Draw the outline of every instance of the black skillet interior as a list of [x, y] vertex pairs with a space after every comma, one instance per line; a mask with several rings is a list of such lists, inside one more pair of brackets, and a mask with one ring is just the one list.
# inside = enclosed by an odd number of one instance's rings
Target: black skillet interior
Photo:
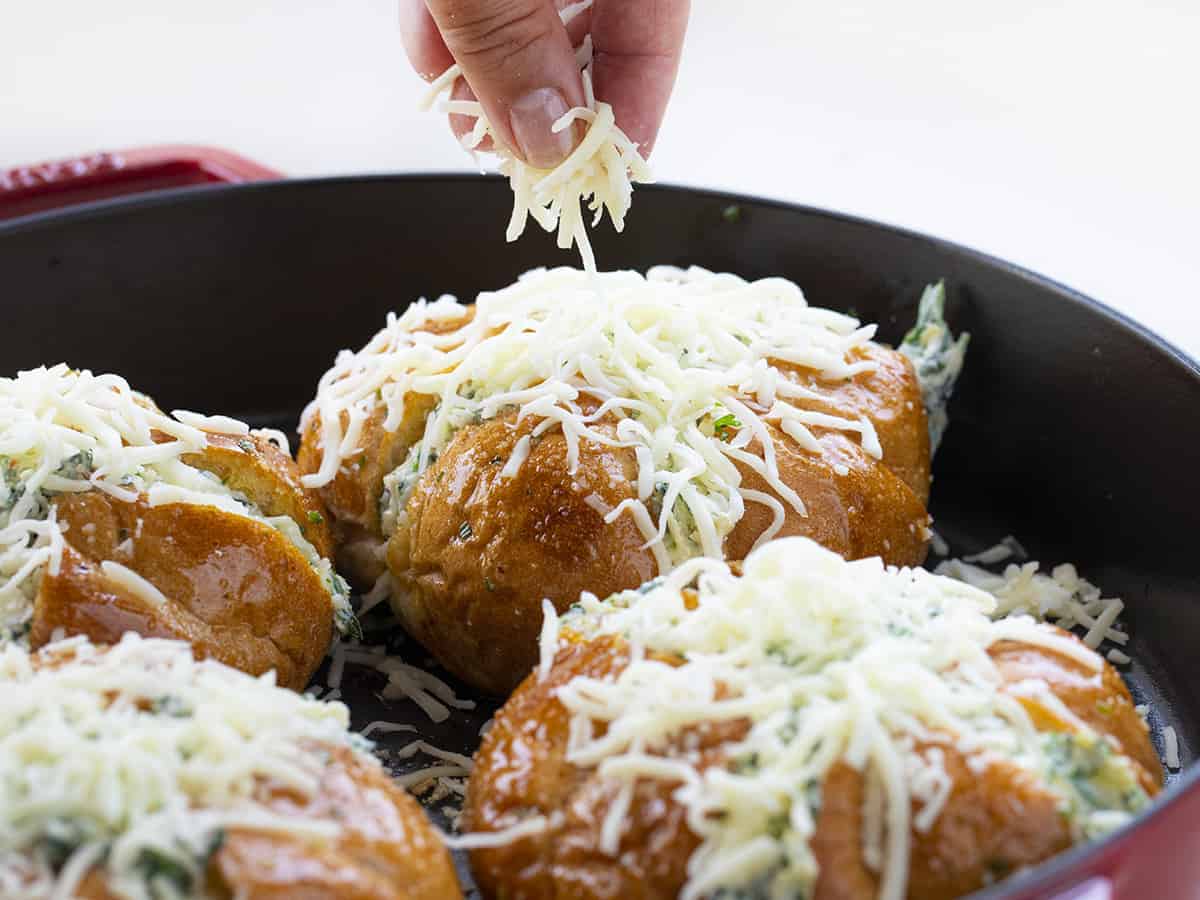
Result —
[[[1134, 632], [1128, 678], [1138, 699], [1151, 704], [1153, 727], [1175, 726], [1185, 764], [1200, 747], [1200, 691], [1191, 666], [1200, 655], [1200, 584], [1193, 545], [1200, 528], [1196, 464], [1200, 437], [1200, 368], [1160, 340], [1056, 284], [957, 246], [867, 222], [804, 208], [701, 191], [651, 186], [640, 190], [623, 236], [602, 225], [594, 234], [596, 254], [604, 268], [697, 264], [750, 277], [783, 275], [801, 284], [811, 302], [880, 322], [882, 339], [896, 341], [912, 321], [922, 286], [943, 277], [947, 283], [951, 324], [972, 333], [967, 369], [952, 409], [952, 425], [935, 465], [933, 514], [955, 552], [975, 551], [1013, 533], [1043, 562], [1075, 561], [1085, 575], [1129, 604], [1124, 619]], [[391, 311], [419, 297], [452, 292], [464, 300], [538, 265], [574, 265], [577, 260], [539, 233], [507, 246], [502, 235], [512, 197], [504, 181], [471, 176], [404, 176], [291, 182], [175, 192], [16, 221], [0, 228], [0, 268], [6, 293], [4, 373], [62, 360], [95, 370], [119, 372], [166, 407], [228, 413], [290, 430], [338, 348], [361, 346]], [[343, 688], [358, 727], [377, 718], [411, 723], [445, 749], [470, 753], [493, 706], [482, 698], [479, 709], [434, 726], [408, 702], [382, 703], [377, 672], [350, 668]], [[421, 649], [393, 637], [393, 648], [420, 664]], [[409, 733], [379, 738], [385, 753], [412, 740]], [[431, 804], [437, 820], [448, 801]], [[392, 761], [398, 772], [414, 763]]]

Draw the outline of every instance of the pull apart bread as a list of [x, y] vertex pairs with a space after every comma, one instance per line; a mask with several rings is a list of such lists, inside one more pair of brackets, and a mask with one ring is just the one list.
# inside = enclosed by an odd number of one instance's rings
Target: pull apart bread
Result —
[[878, 558], [849, 562], [802, 537], [777, 540], [749, 554], [740, 577], [723, 562], [697, 558], [640, 590], [583, 599], [562, 617], [547, 616], [540, 663], [498, 713], [475, 758], [462, 824], [476, 877], [486, 897], [632, 898], [805, 897], [815, 900], [950, 900], [1129, 822], [1160, 789], [1162, 773], [1144, 724], [1117, 672], [1071, 634], [1025, 617], [994, 618], [995, 598], [967, 585], [922, 570], [886, 568]]
[[602, 595], [636, 586], [698, 556], [738, 560], [772, 536], [805, 535], [850, 559], [878, 555], [891, 564], [918, 565], [926, 555], [930, 447], [920, 385], [908, 358], [871, 340], [875, 330], [839, 313], [808, 306], [796, 285], [777, 277], [749, 283], [733, 275], [665, 268], [591, 275], [568, 269], [530, 271], [513, 285], [464, 305], [449, 297], [413, 304], [356, 353], [342, 351], [302, 418], [299, 460], [305, 486], [318, 489], [334, 516], [341, 568], [365, 587], [390, 572], [393, 606], [403, 625], [450, 671], [485, 691], [507, 694], [534, 663], [543, 597], [562, 611], [586, 589]]
[[36, 900], [71, 897], [83, 900], [284, 900], [456, 900], [461, 894], [448, 852], [414, 800], [389, 778], [362, 739], [348, 732], [348, 711], [341, 703], [320, 702], [276, 686], [272, 674], [255, 678], [212, 660], [196, 661], [187, 644], [129, 634], [111, 647], [96, 647], [81, 636], [57, 642], [32, 653], [14, 644], [0, 652], [0, 786], [0, 897]]
[[328, 649], [335, 629], [354, 629], [348, 586], [332, 569], [332, 539], [319, 496], [302, 488], [293, 460], [265, 436], [234, 420], [179, 412], [169, 417], [117, 375], [96, 375], [61, 365], [0, 380], [0, 642], [18, 641], [35, 649], [62, 635], [85, 635], [97, 643], [113, 643], [127, 631], [186, 640], [199, 652], [255, 675], [274, 669], [281, 685], [303, 688]]

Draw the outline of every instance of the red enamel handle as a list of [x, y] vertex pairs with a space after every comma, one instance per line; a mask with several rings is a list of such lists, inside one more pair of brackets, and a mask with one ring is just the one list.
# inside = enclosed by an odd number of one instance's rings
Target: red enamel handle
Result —
[[0, 220], [112, 197], [192, 185], [240, 183], [283, 178], [280, 173], [225, 150], [199, 146], [157, 146], [94, 154], [67, 160], [17, 167], [0, 173]]

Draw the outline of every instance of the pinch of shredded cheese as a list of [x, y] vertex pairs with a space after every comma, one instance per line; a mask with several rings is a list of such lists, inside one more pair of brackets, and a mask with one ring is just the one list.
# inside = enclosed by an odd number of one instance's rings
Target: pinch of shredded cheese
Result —
[[[752, 281], [699, 268], [655, 267], [645, 275], [623, 270], [592, 276], [573, 269], [533, 270], [505, 289], [479, 294], [470, 321], [440, 335], [421, 330], [430, 323], [462, 320], [471, 309], [450, 297], [414, 303], [400, 316], [389, 315], [386, 326], [359, 353], [341, 352], [301, 419], [305, 430], [319, 417], [320, 467], [302, 479], [309, 488], [329, 485], [344, 465], [362, 453], [359, 441], [366, 420], [384, 410], [384, 429], [397, 429], [414, 394], [438, 399], [406, 461], [387, 478], [382, 517], [385, 537], [404, 524], [403, 504], [417, 480], [462, 425], [516, 410], [518, 420], [533, 421], [532, 439], [555, 429], [566, 437], [569, 470], [576, 471], [581, 441], [634, 450], [638, 467], [637, 494], [605, 513], [607, 522], [631, 514], [663, 571], [697, 554], [720, 558], [723, 539], [742, 516], [746, 502], [767, 504], [775, 518], [759, 542], [773, 538], [782, 524], [785, 505], [804, 515], [804, 500], [781, 479], [768, 426], [775, 425], [809, 451], [821, 450], [813, 429], [836, 429], [857, 437], [867, 453], [877, 458], [883, 453], [870, 420], [803, 409], [795, 401], [830, 401], [830, 390], [783, 372], [775, 360], [806, 368], [822, 379], [842, 382], [877, 366], [850, 354], [870, 342], [876, 328], [830, 310], [809, 307], [797, 285], [781, 277]], [[737, 462], [759, 473], [775, 494], [743, 489]], [[515, 475], [530, 449], [523, 440], [502, 468], [503, 476]], [[615, 423], [615, 436], [594, 426], [603, 419]]]
[[[1002, 759], [1027, 771], [1072, 810], [1074, 833], [1079, 840], [1123, 823], [1147, 801], [1126, 758], [1105, 759], [1104, 776], [1123, 789], [1121, 807], [1097, 806], [1060, 771], [1062, 748], [1098, 752], [1096, 734], [1083, 726], [1077, 736], [1040, 734], [986, 651], [996, 641], [1015, 638], [1076, 655], [1098, 669], [1102, 660], [1052, 627], [1019, 616], [993, 621], [996, 601], [983, 590], [921, 570], [888, 568], [877, 558], [849, 562], [802, 537], [775, 541], [749, 554], [740, 578], [719, 560], [693, 559], [640, 591], [625, 591], [603, 601], [586, 594], [562, 619], [562, 629], [589, 640], [615, 634], [629, 643], [629, 665], [614, 678], [574, 677], [555, 693], [571, 717], [566, 759], [616, 783], [619, 798], [640, 777], [678, 782], [674, 795], [701, 844], [690, 859], [683, 899], [711, 896], [717, 889], [752, 890], [766, 896], [809, 895], [818, 872], [810, 846], [824, 777], [839, 760], [865, 773], [864, 858], [880, 875], [880, 898], [898, 900], [906, 895], [912, 832], [931, 828], [950, 793], [943, 748], [959, 750], [977, 772]], [[744, 738], [725, 744], [727, 764], [698, 769], [680, 736], [704, 723], [745, 719], [750, 724]], [[1061, 705], [1044, 681], [1023, 682], [1018, 693], [1055, 708]], [[547, 628], [541, 644], [542, 666], [550, 665], [561, 647], [557, 628]], [[622, 821], [604, 822], [607, 852], [618, 853]], [[501, 835], [467, 836], [471, 847]], [[660, 660], [663, 654], [682, 660], [678, 666]]]
[[[586, 271], [597, 271], [582, 207], [585, 201], [593, 214], [592, 227], [598, 224], [606, 210], [616, 231], [621, 232], [632, 200], [633, 184], [653, 181], [650, 169], [637, 147], [617, 125], [611, 105], [597, 100], [592, 89], [592, 45], [590, 34], [576, 51], [587, 105], [571, 109], [552, 125], [555, 134], [581, 121], [588, 127], [585, 136], [572, 153], [554, 169], [537, 169], [521, 160], [497, 137], [479, 102], [449, 99], [463, 70], [456, 63], [434, 81], [421, 107], [428, 110], [444, 96], [438, 111], [476, 118], [476, 125], [463, 142], [464, 148], [473, 153], [487, 137], [492, 140], [492, 152], [499, 158], [499, 171], [508, 177], [514, 196], [514, 208], [506, 233], [507, 241], [515, 241], [522, 233], [530, 216], [548, 233], [557, 229], [557, 244], [563, 250], [577, 245]], [[591, 0], [583, 0], [560, 11], [565, 23], [591, 6]]]
[[[57, 573], [64, 540], [55, 512], [58, 495], [98, 490], [128, 503], [143, 497], [150, 506], [178, 503], [204, 504], [271, 524], [286, 535], [309, 560], [329, 591], [333, 607], [343, 620], [348, 609], [348, 590], [291, 520], [268, 519], [250, 500], [228, 488], [218, 477], [183, 462], [183, 455], [204, 450], [208, 432], [237, 435], [250, 434], [248, 426], [231, 418], [178, 411], [169, 417], [117, 375], [96, 375], [59, 365], [21, 372], [14, 378], [0, 378], [0, 642], [21, 637], [29, 622], [41, 577], [47, 568]], [[103, 563], [108, 579], [148, 601], [159, 602], [166, 599], [140, 576], [114, 561]]]
[[118, 897], [141, 900], [164, 896], [151, 885], [145, 860], [147, 854], [168, 859], [199, 887], [207, 859], [222, 829], [232, 827], [295, 835], [307, 841], [324, 841], [339, 834], [343, 825], [334, 819], [304, 818], [273, 812], [254, 799], [255, 788], [269, 781], [307, 798], [317, 789], [332, 746], [355, 747], [344, 704], [319, 702], [275, 686], [273, 673], [256, 678], [213, 661], [196, 661], [186, 643], [128, 635], [106, 651], [76, 637], [43, 650], [55, 663], [35, 666], [33, 655], [13, 644], [0, 651], [0, 841], [0, 893], [36, 900], [71, 896], [75, 882], [97, 864], [105, 870], [109, 887]]

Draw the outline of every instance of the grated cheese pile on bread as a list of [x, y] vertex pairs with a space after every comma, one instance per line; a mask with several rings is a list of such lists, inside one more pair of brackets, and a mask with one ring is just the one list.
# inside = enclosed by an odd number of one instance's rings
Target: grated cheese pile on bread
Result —
[[[679, 784], [674, 793], [700, 843], [688, 862], [683, 898], [701, 898], [724, 890], [753, 890], [765, 896], [809, 896], [819, 872], [812, 845], [825, 776], [842, 761], [866, 776], [862, 859], [879, 875], [879, 897], [895, 900], [906, 896], [913, 836], [935, 824], [952, 788], [937, 743], [954, 748], [977, 775], [998, 763], [1016, 766], [1057, 798], [1077, 841], [1098, 836], [1124, 824], [1150, 801], [1129, 758], [1111, 749], [1106, 738], [1069, 713], [1044, 681], [1030, 678], [1008, 689], [988, 648], [1006, 640], [1059, 654], [1099, 675], [1105, 664], [1092, 650], [1054, 627], [1017, 614], [994, 620], [995, 600], [980, 589], [921, 570], [886, 568], [877, 558], [849, 562], [805, 539], [792, 537], [765, 545], [746, 559], [740, 578], [722, 562], [696, 558], [655, 583], [602, 600], [587, 595], [560, 620], [548, 616], [541, 643], [543, 678], [562, 649], [575, 641], [617, 637], [627, 644], [630, 663], [614, 677], [576, 676], [555, 692], [571, 719], [565, 759], [621, 786], [601, 828], [600, 850], [612, 853], [619, 847], [636, 779], [661, 779]], [[678, 746], [678, 735], [709, 723], [748, 721], [744, 736], [723, 747], [728, 765], [705, 767]], [[1029, 710], [1030, 701], [1073, 724], [1070, 732], [1038, 730]], [[1091, 761], [1086, 769], [1071, 764], [1082, 755]]]
[[317, 791], [333, 747], [360, 754], [363, 742], [348, 732], [348, 710], [340, 703], [325, 703], [276, 687], [273, 673], [255, 678], [213, 661], [196, 661], [185, 643], [128, 635], [111, 648], [97, 648], [80, 637], [57, 643], [34, 655], [13, 644], [0, 653], [0, 896], [39, 900], [72, 896], [81, 879], [99, 866], [116, 896], [134, 899], [197, 895], [208, 862], [228, 829], [289, 836], [318, 845], [339, 835], [344, 825], [335, 819], [288, 814], [257, 802], [254, 792], [265, 783], [304, 799]]
[[[19, 373], [15, 378], [0, 378], [0, 641], [22, 637], [27, 631], [43, 572], [57, 574], [63, 558], [63, 533], [55, 512], [59, 497], [97, 490], [127, 504], [142, 500], [150, 507], [180, 503], [205, 505], [265, 523], [281, 533], [301, 551], [329, 593], [338, 625], [352, 621], [348, 587], [288, 516], [269, 516], [214, 474], [184, 462], [185, 455], [205, 450], [209, 434], [251, 436], [247, 424], [225, 417], [209, 417], [183, 411], [168, 416], [116, 374], [96, 375], [60, 364]], [[104, 575], [154, 606], [165, 602], [160, 591], [117, 561], [103, 562]]]
[[[770, 540], [781, 528], [785, 511], [780, 499], [803, 516], [805, 501], [781, 478], [767, 424], [776, 426], [806, 451], [821, 451], [812, 428], [845, 432], [876, 460], [883, 455], [877, 433], [867, 417], [850, 418], [793, 405], [792, 400], [828, 400], [828, 388], [786, 376], [777, 362], [806, 367], [817, 377], [838, 382], [875, 369], [876, 363], [853, 355], [874, 336], [875, 327], [836, 312], [809, 306], [797, 285], [781, 277], [751, 281], [698, 268], [655, 267], [645, 275], [627, 270], [590, 276], [574, 269], [534, 270], [503, 290], [481, 293], [472, 308], [449, 297], [414, 303], [358, 352], [342, 351], [301, 419], [305, 432], [319, 419], [320, 465], [302, 479], [306, 487], [325, 487], [359, 454], [363, 430], [382, 405], [387, 414], [382, 428], [395, 431], [415, 397], [437, 401], [407, 459], [390, 475], [382, 511], [384, 537], [405, 525], [405, 504], [420, 476], [462, 426], [518, 409], [518, 419], [538, 422], [503, 463], [502, 478], [518, 473], [532, 442], [553, 429], [567, 438], [569, 471], [576, 471], [580, 441], [633, 449], [637, 459], [637, 497], [600, 511], [608, 523], [623, 515], [633, 516], [662, 571], [694, 555], [721, 556], [722, 540], [742, 517], [747, 502], [766, 505], [774, 516], [758, 543]], [[775, 495], [742, 487], [738, 463], [761, 475]], [[615, 438], [593, 427], [605, 417], [619, 418]]]

